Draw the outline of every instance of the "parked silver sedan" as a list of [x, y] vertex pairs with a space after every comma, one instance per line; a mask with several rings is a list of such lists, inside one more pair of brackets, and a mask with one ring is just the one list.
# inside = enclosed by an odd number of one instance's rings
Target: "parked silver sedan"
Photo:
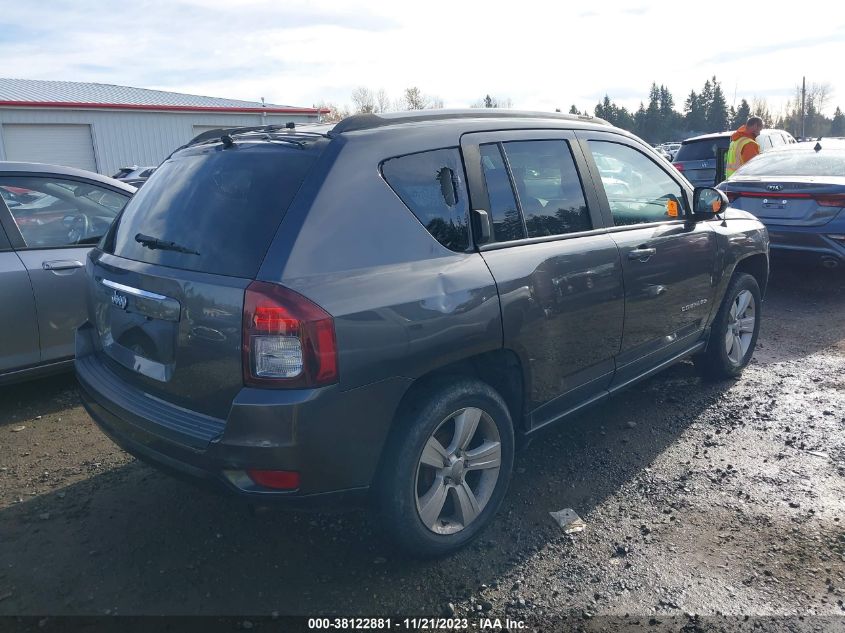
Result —
[[32, 163], [0, 162], [0, 308], [0, 384], [72, 368], [75, 328], [85, 320], [85, 289], [84, 264], [88, 252], [106, 232], [114, 219], [135, 191], [134, 187], [95, 173], [60, 166]]

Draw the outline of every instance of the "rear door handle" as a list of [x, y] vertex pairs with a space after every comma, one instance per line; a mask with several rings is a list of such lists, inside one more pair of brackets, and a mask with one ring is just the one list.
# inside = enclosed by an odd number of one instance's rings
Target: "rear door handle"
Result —
[[42, 262], [42, 267], [44, 270], [55, 271], [67, 270], [71, 269], [80, 268], [85, 265], [77, 260], [52, 260]]
[[656, 248], [638, 247], [640, 248], [633, 249], [628, 252], [628, 260], [637, 260], [643, 262], [647, 261], [651, 257], [656, 254]]

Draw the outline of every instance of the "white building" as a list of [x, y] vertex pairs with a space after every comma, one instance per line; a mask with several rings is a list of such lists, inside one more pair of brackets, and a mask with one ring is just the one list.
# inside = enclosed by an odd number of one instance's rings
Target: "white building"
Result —
[[277, 105], [152, 90], [105, 84], [0, 78], [0, 160], [51, 163], [75, 167], [110, 175], [125, 166], [157, 165], [175, 149], [200, 133], [214, 128], [276, 124], [318, 122], [319, 109]]

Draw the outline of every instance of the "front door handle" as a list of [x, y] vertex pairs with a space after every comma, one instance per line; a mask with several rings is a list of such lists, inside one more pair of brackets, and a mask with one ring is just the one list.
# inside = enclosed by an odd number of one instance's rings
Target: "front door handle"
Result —
[[640, 248], [633, 249], [628, 252], [628, 260], [637, 260], [643, 262], [647, 261], [651, 257], [656, 254], [656, 248], [638, 247]]
[[74, 269], [84, 267], [83, 263], [76, 260], [53, 260], [42, 262], [42, 267], [44, 270], [55, 271]]

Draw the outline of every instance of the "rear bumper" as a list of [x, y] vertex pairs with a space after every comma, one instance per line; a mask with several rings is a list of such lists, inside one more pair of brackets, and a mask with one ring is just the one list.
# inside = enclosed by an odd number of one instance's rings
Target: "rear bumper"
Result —
[[[92, 328], [86, 323], [77, 332], [76, 373], [84, 406], [101, 429], [117, 444], [136, 457], [172, 474], [261, 502], [287, 502], [295, 504], [309, 504], [358, 502], [364, 497], [374, 475], [396, 408], [410, 381], [400, 378], [383, 381], [345, 392], [337, 386], [308, 390], [276, 390], [243, 388], [235, 399], [226, 420], [214, 421], [151, 397], [111, 373], [92, 344]], [[275, 491], [241, 483], [244, 479], [239, 473], [252, 468], [300, 472], [301, 486], [298, 491]], [[206, 442], [198, 439], [204, 434], [213, 435]], [[199, 432], [189, 427], [194, 424], [202, 426]]]
[[801, 255], [807, 257], [814, 257], [822, 259], [832, 258], [845, 265], [845, 241], [834, 239], [829, 236], [834, 235], [845, 235], [845, 219], [838, 218], [820, 227], [790, 227], [772, 224], [767, 224], [771, 242], [770, 247], [774, 253]]

